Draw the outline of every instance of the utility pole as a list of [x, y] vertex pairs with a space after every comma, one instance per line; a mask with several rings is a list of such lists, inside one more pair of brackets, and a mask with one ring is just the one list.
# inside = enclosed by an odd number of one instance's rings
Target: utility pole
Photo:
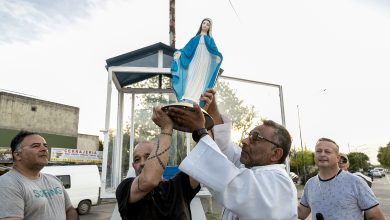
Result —
[[175, 41], [176, 36], [175, 27], [175, 0], [169, 0], [169, 34], [170, 46], [175, 48]]
[[295, 156], [296, 168], [296, 174], [299, 175], [298, 161], [297, 150], [294, 145], [295, 152]]
[[298, 118], [299, 124], [300, 140], [301, 147], [302, 153], [302, 157], [303, 173], [303, 177], [305, 183], [306, 181], [306, 172], [305, 168], [304, 155], [304, 151], [302, 142], [302, 138], [301, 127], [300, 118], [299, 105], [297, 105]]

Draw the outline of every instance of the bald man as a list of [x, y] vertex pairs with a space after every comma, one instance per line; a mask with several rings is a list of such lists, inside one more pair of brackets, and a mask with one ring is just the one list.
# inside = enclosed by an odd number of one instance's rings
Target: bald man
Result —
[[144, 142], [140, 143], [135, 147], [133, 157], [133, 167], [137, 177], [131, 177], [122, 181], [118, 187], [116, 193], [118, 204], [119, 213], [123, 219], [159, 219], [163, 220], [168, 219], [186, 220], [191, 218], [190, 202], [200, 190], [199, 183], [194, 180], [184, 173], [180, 172], [173, 178], [169, 180], [163, 180], [162, 175], [169, 159], [169, 153], [173, 124], [168, 115], [162, 111], [160, 107], [154, 107], [152, 119], [161, 130], [157, 144], [153, 142]]

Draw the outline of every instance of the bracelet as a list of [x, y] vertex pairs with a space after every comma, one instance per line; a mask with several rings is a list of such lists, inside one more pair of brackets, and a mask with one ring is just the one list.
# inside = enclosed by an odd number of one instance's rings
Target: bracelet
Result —
[[161, 132], [160, 134], [163, 135], [172, 136], [172, 133]]

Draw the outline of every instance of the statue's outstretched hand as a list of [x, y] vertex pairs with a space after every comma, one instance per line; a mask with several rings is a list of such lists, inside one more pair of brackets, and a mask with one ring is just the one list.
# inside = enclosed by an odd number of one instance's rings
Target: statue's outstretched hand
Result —
[[216, 62], [218, 65], [221, 61], [221, 59], [218, 55], [216, 58]]
[[178, 51], [174, 53], [174, 59], [177, 60], [180, 58], [181, 53], [182, 52]]

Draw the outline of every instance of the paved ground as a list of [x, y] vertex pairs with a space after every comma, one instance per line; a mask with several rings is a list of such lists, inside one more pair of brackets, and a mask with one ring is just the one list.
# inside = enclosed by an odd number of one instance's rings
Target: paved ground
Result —
[[115, 204], [115, 200], [111, 199], [109, 200], [103, 200], [101, 204], [101, 205], [92, 207], [90, 212], [89, 214], [80, 216], [80, 220], [110, 220], [112, 213], [116, 203]]
[[374, 182], [372, 188], [380, 203], [381, 209], [383, 212], [385, 216], [385, 219], [390, 219], [390, 174], [387, 174], [386, 176], [382, 178], [378, 178], [374, 179]]
[[[390, 219], [390, 176], [389, 174], [385, 176], [387, 177], [375, 179], [372, 188], [379, 201], [381, 205], [381, 208], [384, 213], [386, 219]], [[113, 211], [115, 204], [115, 200], [104, 200], [101, 205], [92, 207], [91, 211], [88, 215], [80, 216], [80, 220], [109, 220]], [[207, 200], [202, 200], [202, 203], [206, 211], [211, 211], [214, 213], [218, 214], [221, 212], [222, 208], [220, 205], [213, 201], [212, 204], [212, 209], [207, 208], [209, 204]], [[300, 198], [302, 194], [303, 188], [302, 186], [297, 186], [298, 192], [298, 198]], [[306, 219], [311, 219], [310, 216]]]

